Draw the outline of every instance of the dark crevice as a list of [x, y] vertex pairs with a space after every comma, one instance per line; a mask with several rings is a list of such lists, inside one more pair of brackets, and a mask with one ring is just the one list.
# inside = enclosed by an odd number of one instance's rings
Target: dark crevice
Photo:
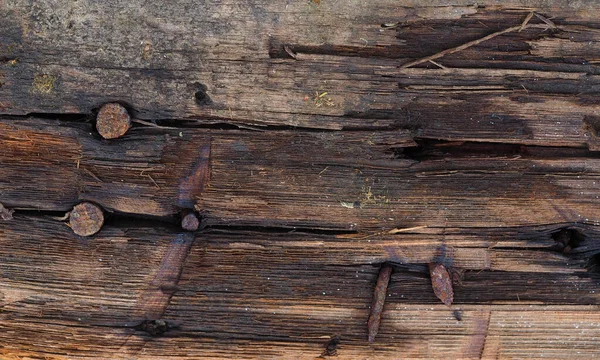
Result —
[[133, 328], [139, 331], [143, 331], [153, 336], [158, 336], [162, 335], [168, 331], [171, 327], [168, 321], [162, 320], [145, 320]]
[[552, 249], [559, 252], [566, 253], [570, 253], [574, 249], [580, 247], [585, 240], [585, 236], [579, 230], [571, 228], [564, 228], [552, 233], [552, 239], [557, 243]]
[[[133, 228], [151, 228], [160, 227], [177, 232], [181, 232], [181, 215], [180, 213], [162, 217], [127, 213], [111, 212], [104, 210], [104, 226], [126, 229]], [[355, 230], [334, 229], [320, 228], [276, 226], [252, 226], [230, 225], [223, 224], [215, 225], [206, 225], [207, 219], [200, 216], [200, 225], [196, 233], [213, 231], [238, 233], [243, 232], [270, 233], [275, 234], [298, 233], [320, 235], [339, 235], [358, 234], [359, 232]], [[29, 210], [17, 210], [12, 214], [17, 221], [21, 217], [50, 217], [58, 221], [69, 222], [68, 218], [65, 218], [67, 211]]]
[[296, 233], [300, 233], [320, 235], [334, 235], [357, 234], [360, 232], [354, 230], [350, 230], [318, 228], [304, 228], [296, 227], [274, 226], [247, 226], [225, 225], [210, 225], [205, 228], [207, 231], [212, 230], [239, 232], [246, 232], [271, 233], [275, 234]]
[[544, 159], [567, 158], [600, 158], [600, 152], [595, 152], [583, 147], [579, 148], [569, 147], [542, 146], [484, 142], [456, 141], [450, 141], [421, 138], [414, 139], [418, 146], [414, 147], [394, 148], [394, 156], [399, 159], [409, 159], [417, 161], [436, 160], [464, 158], [485, 158], [502, 157], [520, 159]]
[[0, 114], [0, 120], [28, 120], [34, 118], [49, 120], [69, 122], [87, 122], [92, 120], [93, 118], [92, 114], [76, 113], [69, 114], [63, 113], [29, 113], [25, 115], [14, 115]]
[[271, 42], [269, 49], [269, 56], [273, 59], [286, 59], [295, 58], [295, 54], [300, 53], [307, 54], [340, 56], [370, 58], [388, 58], [393, 59], [406, 58], [406, 48], [403, 44], [382, 46], [378, 45], [369, 45], [366, 43], [362, 46], [338, 45], [329, 44], [317, 45], [283, 44], [275, 42]]
[[19, 210], [18, 208], [14, 208], [15, 212], [13, 214], [15, 218], [22, 217], [20, 216], [27, 217], [45, 217], [47, 216], [57, 218], [65, 217], [66, 211], [41, 210], [29, 210], [31, 209], [23, 210]]
[[586, 263], [585, 267], [587, 271], [590, 276], [596, 278], [600, 278], [600, 253], [597, 253], [589, 258]]
[[213, 104], [213, 103], [210, 97], [207, 93], [208, 89], [205, 84], [198, 83], [194, 83], [193, 86], [196, 89], [194, 93], [194, 98], [197, 105], [202, 106], [208, 106]]
[[[339, 130], [335, 129], [304, 127], [285, 125], [274, 125], [254, 124], [249, 122], [239, 121], [229, 118], [211, 117], [176, 119], [138, 119], [153, 125], [147, 125], [140, 123], [136, 123], [137, 118], [133, 115], [137, 112], [131, 106], [118, 102], [127, 108], [132, 118], [133, 123], [131, 128], [142, 128], [160, 130], [160, 127], [180, 129], [204, 129], [227, 130], [258, 131], [297, 131], [321, 133], [326, 132], [351, 131], [363, 131], [363, 129], [353, 128]], [[5, 120], [36, 120], [31, 118], [33, 118], [71, 123], [87, 123], [94, 122], [99, 107], [91, 110], [89, 114], [78, 113], [74, 114], [34, 113], [29, 113], [25, 115], [18, 115], [0, 114], [0, 121]], [[370, 130], [387, 130], [386, 128], [380, 127], [374, 127]]]

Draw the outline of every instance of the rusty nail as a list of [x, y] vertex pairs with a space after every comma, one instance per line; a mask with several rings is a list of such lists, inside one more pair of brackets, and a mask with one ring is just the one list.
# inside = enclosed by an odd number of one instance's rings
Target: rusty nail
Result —
[[182, 214], [182, 218], [181, 225], [184, 230], [189, 231], [196, 231], [198, 228], [200, 223], [198, 218], [194, 212], [187, 210], [189, 211], [184, 211]]
[[125, 108], [121, 105], [117, 103], [108, 103], [101, 107], [98, 113], [96, 123], [96, 127], [101, 136], [106, 139], [114, 139], [123, 136], [129, 129], [131, 122], [130, 116]]
[[74, 207], [70, 214], [70, 226], [75, 233], [76, 234], [82, 236], [90, 236], [98, 232], [101, 228], [104, 222], [103, 211], [96, 205], [87, 202], [83, 202]]
[[392, 267], [389, 265], [384, 265], [380, 270], [376, 286], [375, 288], [373, 301], [371, 311], [368, 322], [368, 339], [369, 343], [373, 343], [378, 332], [386, 295], [389, 282], [392, 271]]
[[445, 305], [450, 306], [452, 303], [454, 294], [453, 292], [452, 281], [449, 273], [446, 268], [443, 264], [435, 263], [430, 263], [429, 268], [430, 274], [433, 290], [435, 294]]

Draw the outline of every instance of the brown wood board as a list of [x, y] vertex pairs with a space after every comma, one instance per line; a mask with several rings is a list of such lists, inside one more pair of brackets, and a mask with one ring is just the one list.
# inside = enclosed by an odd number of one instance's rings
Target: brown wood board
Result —
[[[598, 356], [600, 320], [598, 314], [600, 247], [598, 243], [600, 166], [599, 62], [600, 26], [596, 2], [548, 1], [407, 1], [378, 0], [369, 2], [322, 0], [292, 2], [222, 1], [200, 2], [61, 2], [0, 0], [0, 359], [215, 359], [219, 358], [362, 359], [414, 358], [435, 359], [593, 358]], [[94, 124], [100, 106], [118, 101], [132, 116], [132, 127], [119, 139], [102, 140]], [[69, 228], [68, 211], [84, 200], [103, 208], [105, 224], [93, 237], [79, 237]], [[376, 341], [367, 343], [367, 323], [380, 267], [393, 266]], [[429, 264], [440, 264], [449, 271], [454, 293], [452, 306], [443, 305], [432, 289]], [[180, 217], [193, 211], [201, 218], [199, 231], [182, 231]]]

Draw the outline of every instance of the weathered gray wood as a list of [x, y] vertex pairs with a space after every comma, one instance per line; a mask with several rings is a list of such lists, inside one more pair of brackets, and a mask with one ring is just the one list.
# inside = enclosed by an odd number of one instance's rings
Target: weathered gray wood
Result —
[[[526, 7], [457, 5], [437, 6], [412, 4], [405, 8], [392, 1], [382, 0], [364, 5], [353, 3], [339, 7], [332, 4], [262, 4], [243, 2], [166, 6], [151, 4], [114, 7], [86, 3], [58, 6], [44, 2], [11, 2], [2, 8], [3, 59], [0, 114], [55, 113], [89, 113], [104, 102], [118, 100], [130, 105], [136, 116], [146, 119], [198, 119], [203, 122], [291, 126], [330, 129], [355, 128], [410, 128], [429, 138], [477, 139], [540, 144], [590, 144], [584, 125], [585, 116], [595, 116], [594, 94], [598, 93], [595, 45], [599, 37], [596, 4], [555, 3], [548, 7], [534, 1]], [[553, 18], [558, 28], [540, 28], [544, 23], [535, 16], [529, 22], [538, 27], [505, 34], [437, 60], [451, 69], [444, 70], [430, 64], [428, 69], [399, 69], [400, 64], [471, 41], [510, 26], [519, 25], [532, 9]], [[411, 82], [433, 77], [446, 82], [420, 87]], [[315, 94], [327, 93], [332, 105], [316, 106]], [[495, 85], [486, 85], [487, 68], [494, 68]], [[592, 95], [589, 103], [574, 94]], [[296, 59], [283, 50], [285, 44]]]

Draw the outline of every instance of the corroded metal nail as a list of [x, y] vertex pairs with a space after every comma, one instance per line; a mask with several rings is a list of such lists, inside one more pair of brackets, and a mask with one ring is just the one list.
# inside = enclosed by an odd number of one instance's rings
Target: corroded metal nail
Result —
[[128, 130], [131, 124], [131, 118], [126, 109], [121, 105], [117, 103], [108, 103], [101, 107], [98, 113], [96, 123], [96, 127], [101, 136], [106, 139], [114, 139], [123, 136]]
[[182, 218], [181, 225], [184, 230], [189, 231], [196, 231], [198, 228], [200, 223], [198, 218], [194, 212], [188, 211], [184, 211], [182, 214]]
[[98, 232], [101, 228], [104, 222], [103, 211], [98, 206], [87, 202], [77, 204], [70, 213], [70, 226], [77, 235], [84, 236], [90, 236]]
[[439, 263], [430, 263], [429, 268], [430, 274], [433, 290], [435, 294], [445, 305], [450, 306], [452, 303], [454, 294], [453, 291], [452, 281], [448, 271], [445, 266]]
[[371, 311], [368, 322], [368, 342], [373, 343], [378, 332], [386, 295], [389, 282], [392, 271], [392, 267], [389, 265], [384, 265], [380, 270], [376, 286], [375, 288], [373, 301]]

